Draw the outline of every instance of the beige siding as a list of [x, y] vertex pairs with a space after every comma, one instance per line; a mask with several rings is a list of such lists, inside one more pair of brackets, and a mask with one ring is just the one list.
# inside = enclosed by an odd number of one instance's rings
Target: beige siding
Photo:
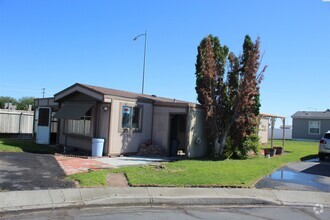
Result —
[[261, 118], [260, 121], [259, 130], [258, 134], [260, 139], [261, 144], [267, 144], [268, 142], [268, 136], [269, 122], [269, 118]]
[[170, 123], [170, 114], [173, 113], [181, 113], [185, 114], [186, 112], [186, 108], [168, 107], [159, 106], [155, 106], [154, 109], [153, 133], [153, 142], [163, 147], [168, 151], [169, 149], [169, 137], [170, 127], [169, 129]]
[[[187, 120], [187, 134], [188, 140], [186, 156], [189, 158], [195, 158], [202, 157], [206, 156], [208, 147], [207, 138], [205, 131], [204, 114], [202, 110], [203, 109], [196, 108], [192, 108], [192, 106], [189, 110]], [[199, 144], [197, 140], [198, 138], [201, 142]]]
[[[103, 104], [99, 106], [98, 107], [99, 116], [98, 121], [98, 126], [97, 137], [99, 138], [103, 138], [105, 139], [104, 146], [104, 151], [105, 155], [109, 154], [109, 150], [110, 144], [109, 139], [110, 133], [109, 135], [110, 129], [109, 131], [110, 125], [110, 119], [111, 105], [109, 104]], [[103, 109], [107, 108], [106, 109], [106, 110]]]
[[[111, 105], [112, 105], [111, 112], [111, 117], [110, 121], [111, 125], [110, 130], [110, 150], [109, 155], [115, 155], [129, 153], [137, 153], [139, 149], [139, 145], [151, 139], [152, 110], [152, 103], [141, 103], [132, 101], [113, 99]], [[135, 132], [131, 130], [122, 131], [121, 126], [121, 120], [122, 114], [121, 109], [123, 105], [135, 106], [136, 105], [142, 106], [143, 110], [142, 111], [142, 130]]]

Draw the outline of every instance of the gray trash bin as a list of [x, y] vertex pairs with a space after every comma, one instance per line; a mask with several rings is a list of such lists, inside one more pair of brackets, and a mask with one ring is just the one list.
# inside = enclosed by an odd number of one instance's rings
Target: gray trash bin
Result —
[[95, 157], [101, 157], [103, 154], [104, 139], [102, 138], [93, 138], [92, 141], [92, 156]]

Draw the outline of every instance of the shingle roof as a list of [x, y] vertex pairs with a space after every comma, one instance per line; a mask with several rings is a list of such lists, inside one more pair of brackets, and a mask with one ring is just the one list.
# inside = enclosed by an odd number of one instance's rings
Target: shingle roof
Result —
[[159, 103], [169, 103], [188, 104], [189, 102], [184, 101], [175, 99], [160, 97], [152, 95], [150, 95], [135, 93], [126, 91], [118, 90], [102, 87], [84, 84], [80, 84], [78, 83], [74, 85], [79, 85], [95, 91], [104, 95], [108, 95], [121, 97], [135, 99], [139, 99], [143, 98], [147, 99], [152, 100]]
[[293, 113], [292, 118], [296, 118], [317, 119], [330, 119], [330, 111], [328, 110], [324, 111], [297, 111], [294, 115]]

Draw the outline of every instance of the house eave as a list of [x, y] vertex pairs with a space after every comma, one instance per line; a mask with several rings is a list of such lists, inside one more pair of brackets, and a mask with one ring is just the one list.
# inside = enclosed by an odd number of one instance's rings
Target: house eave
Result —
[[308, 117], [294, 116], [290, 117], [293, 119], [304, 119], [308, 120], [312, 119], [315, 120], [313, 119], [320, 120], [330, 120], [330, 118], [318, 117], [312, 117], [314, 116]]
[[55, 94], [54, 96], [54, 100], [55, 102], [59, 102], [67, 97], [72, 94], [78, 92], [89, 96], [97, 100], [98, 101], [103, 101], [107, 100], [104, 96], [104, 94], [98, 92], [85, 87], [79, 84], [74, 84], [74, 85]]

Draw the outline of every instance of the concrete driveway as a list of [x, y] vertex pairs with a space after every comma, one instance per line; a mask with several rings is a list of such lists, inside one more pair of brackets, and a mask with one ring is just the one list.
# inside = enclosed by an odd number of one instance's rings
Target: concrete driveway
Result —
[[76, 186], [73, 182], [65, 180], [65, 173], [59, 165], [53, 155], [43, 154], [21, 153], [0, 153], [0, 190], [31, 190], [42, 189], [71, 188]]
[[304, 161], [300, 162], [292, 163], [276, 171], [275, 172], [259, 181], [256, 185], [256, 188], [267, 188], [285, 190], [294, 190], [311, 191], [315, 191], [330, 192], [330, 160], [320, 162], [317, 158], [312, 160]]

